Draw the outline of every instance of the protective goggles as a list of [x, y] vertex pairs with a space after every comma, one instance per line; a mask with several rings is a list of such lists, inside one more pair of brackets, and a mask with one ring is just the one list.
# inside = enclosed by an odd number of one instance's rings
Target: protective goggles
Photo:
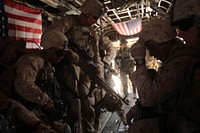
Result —
[[66, 53], [65, 49], [67, 49], [68, 45], [68, 41], [64, 41], [64, 45], [63, 48], [55, 48], [55, 54], [60, 57], [62, 57], [66, 55]]

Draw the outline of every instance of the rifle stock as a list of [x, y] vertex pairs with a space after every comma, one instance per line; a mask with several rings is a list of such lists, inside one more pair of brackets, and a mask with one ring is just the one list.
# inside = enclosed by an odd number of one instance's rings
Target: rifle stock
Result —
[[83, 50], [85, 49], [79, 46], [80, 45], [73, 44], [68, 47], [75, 52], [80, 56], [80, 61], [79, 59], [78, 65], [83, 71], [87, 73], [91, 80], [97, 84], [97, 85], [101, 87], [107, 92], [113, 96], [116, 96], [118, 98], [127, 105], [130, 105], [124, 100], [126, 99], [124, 99], [115, 92], [107, 83], [96, 74], [97, 67], [96, 66], [92, 61], [92, 57], [87, 53], [87, 51]]

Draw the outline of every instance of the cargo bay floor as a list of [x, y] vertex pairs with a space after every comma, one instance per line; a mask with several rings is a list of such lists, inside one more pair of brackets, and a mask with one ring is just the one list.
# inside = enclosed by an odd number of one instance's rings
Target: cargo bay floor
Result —
[[[106, 113], [102, 113], [101, 118], [100, 116], [101, 126], [102, 128], [97, 132], [99, 133], [127, 133], [128, 126], [124, 126], [116, 112], [110, 113], [112, 112], [104, 112]], [[129, 110], [135, 103], [136, 99], [132, 97], [134, 96], [132, 95], [130, 93], [128, 98], [129, 100], [129, 105], [125, 105], [123, 102], [124, 105], [123, 106], [125, 110], [125, 115]]]

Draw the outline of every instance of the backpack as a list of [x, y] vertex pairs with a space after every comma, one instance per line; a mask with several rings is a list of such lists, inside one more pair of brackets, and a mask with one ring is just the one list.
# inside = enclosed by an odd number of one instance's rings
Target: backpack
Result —
[[199, 99], [200, 93], [200, 75], [194, 74], [198, 71], [199, 74], [200, 72], [200, 58], [198, 58], [196, 62], [194, 64], [190, 64], [192, 65], [190, 70], [189, 71], [186, 83], [185, 82], [184, 88], [183, 88], [179, 97], [179, 99], [177, 107], [177, 112], [175, 116], [177, 120], [177, 126], [179, 129], [179, 131], [177, 132], [185, 133], [184, 130], [186, 129], [192, 133], [200, 132], [200, 97]]
[[185, 47], [176, 52], [176, 54], [169, 59], [167, 60], [169, 61], [176, 57], [186, 56], [190, 56], [194, 58], [195, 60], [191, 63], [190, 67], [187, 72], [187, 76], [183, 85], [182, 89], [180, 93], [173, 94], [170, 98], [174, 97], [178, 98], [178, 102], [174, 108], [168, 112], [168, 119], [171, 124], [172, 127], [176, 127], [173, 130], [177, 133], [195, 133], [200, 132], [200, 83], [200, 53], [199, 51], [189, 47]]
[[17, 40], [8, 40], [10, 39], [4, 40], [0, 39], [0, 91], [1, 91], [6, 95], [9, 97], [12, 97], [13, 93], [13, 83], [15, 75], [15, 68], [14, 66], [18, 59], [25, 53], [26, 47], [26, 43], [23, 39]]

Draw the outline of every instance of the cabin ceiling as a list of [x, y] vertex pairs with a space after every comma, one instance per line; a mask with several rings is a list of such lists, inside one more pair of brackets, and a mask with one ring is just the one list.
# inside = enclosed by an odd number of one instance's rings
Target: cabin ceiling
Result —
[[[99, 0], [104, 6], [105, 13], [104, 14], [98, 21], [97, 23], [93, 25], [96, 31], [100, 34], [104, 34], [108, 36], [114, 41], [120, 36], [114, 29], [112, 25], [112, 23], [117, 23], [132, 20], [138, 18], [142, 18], [142, 23], [144, 24], [148, 21], [151, 16], [156, 16], [164, 18], [167, 18], [169, 15], [169, 10], [171, 6], [171, 4], [173, 0]], [[42, 10], [45, 15], [49, 18], [58, 17], [64, 14], [77, 14], [77, 15], [81, 13], [79, 9], [85, 0], [13, 0], [22, 3], [28, 6]]]

